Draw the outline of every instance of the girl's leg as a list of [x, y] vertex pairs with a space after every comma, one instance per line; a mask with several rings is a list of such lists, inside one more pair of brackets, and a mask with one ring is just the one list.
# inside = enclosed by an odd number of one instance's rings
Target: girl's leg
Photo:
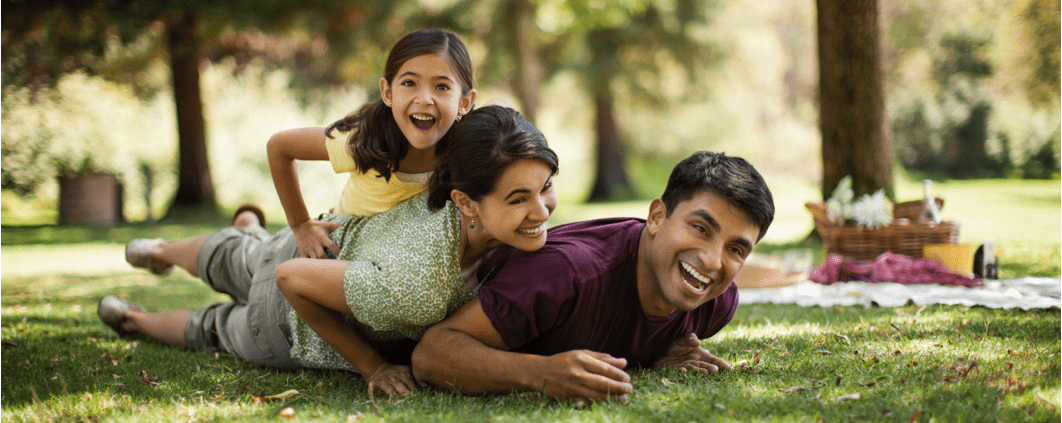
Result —
[[[161, 270], [173, 264], [183, 268], [192, 275], [198, 277], [197, 260], [200, 249], [211, 235], [203, 235], [170, 242], [160, 242], [151, 247], [149, 264], [153, 269]], [[250, 210], [245, 210], [237, 215], [234, 219], [234, 226], [244, 229], [260, 229], [261, 225], [255, 213]]]
[[180, 347], [188, 347], [184, 338], [184, 328], [193, 310], [187, 309], [155, 313], [142, 311], [135, 309], [130, 309], [126, 314], [121, 327], [127, 331], [141, 333], [168, 345]]

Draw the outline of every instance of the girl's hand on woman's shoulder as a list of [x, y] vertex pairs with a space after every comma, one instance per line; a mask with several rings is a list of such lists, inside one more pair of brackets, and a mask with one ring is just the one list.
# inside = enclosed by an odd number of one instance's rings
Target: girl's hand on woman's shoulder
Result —
[[328, 235], [333, 231], [338, 228], [339, 224], [334, 222], [323, 222], [310, 219], [292, 227], [292, 232], [294, 233], [301, 257], [308, 258], [320, 258], [324, 259], [331, 258], [325, 249], [329, 250], [334, 254], [339, 254], [341, 248], [330, 239]]

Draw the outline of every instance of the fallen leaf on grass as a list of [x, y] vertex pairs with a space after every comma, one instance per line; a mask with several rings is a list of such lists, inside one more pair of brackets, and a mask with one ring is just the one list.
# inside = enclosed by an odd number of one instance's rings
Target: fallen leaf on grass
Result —
[[295, 419], [296, 415], [294, 408], [290, 406], [285, 406], [279, 411], [279, 416], [285, 419], [290, 420]]
[[252, 396], [252, 398], [256, 403], [261, 402], [265, 402], [278, 401], [288, 399], [300, 393], [299, 391], [292, 389], [277, 394], [265, 396]]
[[674, 384], [674, 382], [666, 378], [661, 378], [661, 382], [666, 386], [673, 386]]
[[3, 347], [16, 346], [18, 345], [17, 342], [9, 340], [4, 340], [3, 339], [2, 344]]
[[1015, 357], [1022, 358], [1026, 358], [1030, 356], [1032, 354], [1021, 354], [1010, 349], [1007, 349], [1007, 354]]
[[753, 362], [755, 363], [759, 363], [760, 359], [760, 355], [757, 351], [753, 356]]
[[713, 403], [713, 407], [721, 410], [727, 410], [727, 407], [724, 405], [719, 403], [715, 403], [714, 405]]
[[827, 355], [831, 355], [832, 353], [833, 352], [826, 350], [820, 349], [815, 352], [817, 353], [824, 356]]
[[798, 392], [805, 391], [808, 389], [807, 388], [800, 386], [796, 386], [787, 389], [781, 390], [778, 391], [785, 393], [793, 393]]
[[917, 421], [921, 415], [922, 413], [922, 409], [921, 411], [920, 409], [915, 411], [915, 412], [912, 416], [908, 421], [908, 423], [912, 423]]
[[142, 371], [140, 375], [144, 383], [149, 384], [147, 385], [157, 386], [160, 384], [157, 382], [158, 378], [157, 376], [153, 378], [148, 375], [146, 371]]
[[841, 396], [836, 399], [839, 401], [846, 401], [859, 400], [861, 395], [859, 394], [861, 393], [849, 393], [851, 394], [846, 394]]
[[750, 367], [747, 360], [743, 359], [739, 361], [735, 363], [734, 363], [733, 367], [745, 369]]
[[856, 383], [860, 386], [865, 387], [872, 387], [876, 385], [876, 382], [871, 381], [873, 382], [869, 382], [863, 383], [864, 382]]

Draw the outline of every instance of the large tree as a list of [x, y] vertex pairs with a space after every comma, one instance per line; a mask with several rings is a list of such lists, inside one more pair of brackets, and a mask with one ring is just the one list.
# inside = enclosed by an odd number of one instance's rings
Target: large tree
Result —
[[817, 0], [820, 79], [820, 116], [823, 170], [822, 188], [823, 198], [828, 197], [840, 179], [848, 175], [852, 176], [854, 190], [857, 195], [884, 189], [889, 197], [894, 197], [892, 172], [893, 150], [885, 122], [884, 93], [879, 41], [878, 0]]
[[[3, 0], [3, 84], [39, 87], [54, 83], [60, 74], [80, 70], [109, 77], [136, 86], [139, 67], [152, 60], [167, 60], [170, 67], [178, 130], [179, 166], [178, 189], [167, 216], [216, 214], [218, 210], [208, 164], [206, 128], [199, 82], [199, 70], [203, 61], [234, 57], [243, 63], [259, 56], [276, 66], [299, 68], [292, 83], [305, 90], [353, 82], [375, 81], [377, 74], [358, 76], [350, 62], [355, 59], [369, 61], [379, 56], [377, 44], [395, 29], [387, 20], [402, 1], [335, 2], [324, 0], [301, 2], [189, 1], [103, 1], [47, 0], [35, 1]], [[117, 69], [106, 53], [116, 45], [132, 46], [147, 41], [157, 47], [135, 49], [141, 57], [128, 60]], [[276, 51], [268, 51], [278, 44], [254, 45], [239, 42], [241, 31], [251, 31], [275, 41], [300, 28], [303, 36], [284, 39]], [[158, 36], [150, 36], [159, 25], [164, 29]]]

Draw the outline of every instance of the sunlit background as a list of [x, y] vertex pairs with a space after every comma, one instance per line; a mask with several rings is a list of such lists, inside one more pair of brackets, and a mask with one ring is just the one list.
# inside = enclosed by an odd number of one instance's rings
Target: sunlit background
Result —
[[[660, 193], [671, 165], [694, 150], [717, 150], [747, 158], [765, 175], [776, 196], [779, 212], [767, 241], [783, 242], [807, 236], [812, 225], [802, 203], [821, 200], [821, 143], [818, 124], [818, 64], [814, 2], [721, 1], [706, 7], [707, 20], [687, 28], [685, 35], [710, 49], [710, 59], [687, 79], [680, 62], [664, 54], [648, 58], [638, 48], [621, 49], [615, 62], [657, 96], [650, 99], [620, 83], [613, 84], [615, 114], [636, 196], [618, 202], [582, 208], [594, 181], [596, 153], [593, 100], [587, 88], [587, 63], [594, 50], [581, 40], [592, 28], [612, 27], [637, 40], [636, 15], [648, 7], [645, 1], [614, 2], [542, 0], [535, 4], [531, 39], [544, 45], [567, 39], [566, 50], [548, 52], [539, 98], [536, 122], [560, 157], [562, 170], [556, 181], [561, 202], [554, 220], [568, 221], [605, 215], [643, 215], [649, 200]], [[1059, 162], [1059, 5], [1057, 0], [910, 1], [880, 0], [879, 5], [887, 115], [896, 150], [897, 200], [920, 199], [920, 178], [944, 181], [965, 178], [1057, 178]], [[246, 201], [261, 204], [272, 221], [284, 221], [266, 163], [265, 144], [271, 134], [289, 128], [327, 125], [376, 97], [383, 55], [400, 36], [423, 25], [453, 27], [469, 46], [476, 66], [481, 103], [497, 96], [520, 108], [513, 86], [513, 63], [498, 54], [512, 23], [495, 17], [505, 1], [441, 2], [411, 1], [364, 5], [366, 12], [393, 13], [382, 24], [347, 15], [352, 46], [331, 45], [312, 22], [287, 22], [281, 31], [202, 19], [207, 39], [199, 68], [211, 174], [218, 203], [229, 210]], [[161, 24], [144, 25], [122, 44], [117, 33], [99, 54], [59, 60], [50, 80], [28, 71], [35, 45], [53, 39], [40, 32], [21, 45], [11, 40], [10, 12], [4, 15], [3, 148], [3, 224], [54, 224], [58, 176], [93, 171], [118, 173], [124, 190], [123, 215], [131, 223], [164, 216], [177, 188], [177, 134], [167, 55], [154, 53], [164, 34]], [[300, 181], [311, 213], [325, 212], [336, 202], [344, 178], [324, 162], [299, 164]], [[340, 80], [324, 81], [307, 77], [330, 60]], [[683, 2], [655, 2], [666, 23], [679, 20], [670, 17]]]

